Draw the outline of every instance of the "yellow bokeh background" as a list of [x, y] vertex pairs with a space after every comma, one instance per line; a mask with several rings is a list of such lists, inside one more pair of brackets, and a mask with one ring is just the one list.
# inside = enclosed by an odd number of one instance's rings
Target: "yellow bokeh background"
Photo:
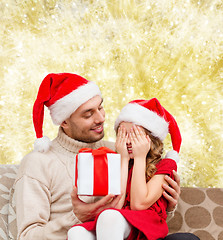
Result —
[[[1, 126], [0, 132], [1, 148], [1, 164], [19, 164], [23, 156], [32, 150], [35, 137], [32, 121], [32, 107], [41, 81], [49, 72], [73, 72], [95, 82], [100, 86], [104, 99], [104, 107], [106, 111], [105, 139], [114, 141], [115, 137], [113, 125], [120, 109], [131, 100], [141, 98], [146, 99], [157, 97], [165, 108], [174, 115], [179, 125], [183, 140], [180, 154], [181, 160], [178, 165], [182, 186], [223, 187], [223, 153], [222, 149], [223, 137], [223, 0], [89, 0], [1, 0], [0, 5], [0, 65], [1, 95], [0, 104]], [[52, 124], [48, 111], [46, 109], [44, 123], [44, 134], [53, 139], [57, 134], [57, 127]], [[165, 141], [165, 151], [172, 149], [169, 136]]]

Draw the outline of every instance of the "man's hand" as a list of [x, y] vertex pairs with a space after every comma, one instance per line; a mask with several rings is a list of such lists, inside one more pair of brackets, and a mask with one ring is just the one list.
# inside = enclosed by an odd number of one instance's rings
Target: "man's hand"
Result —
[[116, 208], [116, 206], [120, 200], [121, 196], [121, 195], [116, 196], [111, 194], [108, 195], [104, 197], [98, 201], [94, 203], [86, 203], [79, 199], [78, 195], [77, 194], [77, 189], [75, 186], [71, 194], [72, 203], [73, 207], [73, 211], [77, 218], [82, 222], [84, 222], [89, 221], [94, 219], [98, 213], [104, 209], [109, 208]]
[[166, 182], [170, 185], [164, 184], [163, 183], [163, 187], [165, 191], [163, 192], [163, 196], [165, 197], [168, 202], [167, 211], [169, 212], [174, 210], [178, 202], [181, 190], [180, 189], [180, 177], [177, 173], [177, 172], [173, 170], [174, 180], [170, 178], [170, 177], [166, 175], [165, 178]]

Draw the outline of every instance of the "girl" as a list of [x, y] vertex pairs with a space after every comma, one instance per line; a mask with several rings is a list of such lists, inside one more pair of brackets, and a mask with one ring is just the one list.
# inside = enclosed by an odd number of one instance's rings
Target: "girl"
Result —
[[[121, 181], [122, 195], [115, 209], [108, 209], [104, 210], [97, 216], [95, 220], [75, 226], [68, 231], [68, 240], [82, 239], [87, 240], [95, 239], [102, 240], [144, 239], [155, 240], [163, 238], [168, 234], [168, 228], [166, 222], [166, 209], [167, 203], [165, 199], [162, 195], [163, 190], [162, 186], [165, 182], [164, 177], [167, 174], [173, 178], [173, 170], [177, 169], [176, 162], [171, 159], [179, 160], [178, 153], [180, 149], [181, 141], [181, 137], [179, 129], [176, 122], [170, 113], [163, 108], [157, 99], [154, 98], [150, 100], [135, 100], [126, 105], [122, 110], [115, 123], [115, 129], [117, 133], [116, 148], [117, 152], [121, 154]], [[161, 156], [163, 152], [163, 141], [169, 132], [170, 133], [174, 150], [169, 152], [163, 160]]]

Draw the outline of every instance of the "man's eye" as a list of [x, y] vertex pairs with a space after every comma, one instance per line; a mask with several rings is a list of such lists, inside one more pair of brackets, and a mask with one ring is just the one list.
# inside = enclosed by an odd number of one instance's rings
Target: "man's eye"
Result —
[[86, 119], [91, 117], [92, 114], [89, 114], [87, 115], [82, 116]]

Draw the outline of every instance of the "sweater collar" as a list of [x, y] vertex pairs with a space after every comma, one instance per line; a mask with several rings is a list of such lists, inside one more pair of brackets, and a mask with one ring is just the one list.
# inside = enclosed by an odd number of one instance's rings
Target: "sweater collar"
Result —
[[70, 152], [74, 153], [78, 153], [79, 149], [84, 148], [90, 148], [94, 149], [97, 148], [98, 142], [92, 143], [87, 143], [75, 140], [71, 138], [67, 135], [66, 135], [61, 127], [60, 126], [57, 137], [55, 140], [58, 142], [60, 146]]

